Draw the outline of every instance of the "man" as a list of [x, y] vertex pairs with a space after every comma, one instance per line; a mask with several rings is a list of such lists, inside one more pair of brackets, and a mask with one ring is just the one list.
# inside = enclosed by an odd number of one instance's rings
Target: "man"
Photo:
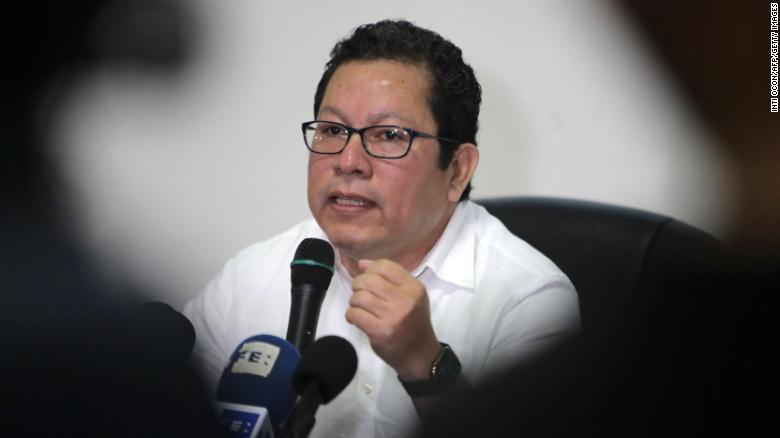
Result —
[[[234, 349], [245, 337], [264, 332], [282, 337], [286, 331], [290, 301], [289, 266], [298, 243], [307, 236], [328, 239], [336, 249], [336, 271], [324, 301], [318, 327], [318, 335], [336, 334], [349, 340], [358, 351], [359, 367], [355, 378], [341, 395], [319, 411], [314, 433], [323, 436], [400, 436], [408, 434], [419, 411], [446, 394], [453, 386], [476, 382], [487, 371], [529, 356], [579, 328], [578, 298], [570, 282], [549, 260], [507, 231], [500, 222], [467, 198], [478, 161], [476, 138], [481, 91], [471, 68], [463, 62], [460, 49], [436, 34], [403, 21], [384, 21], [357, 28], [352, 36], [336, 45], [315, 94], [315, 121], [303, 124], [305, 142], [309, 150], [308, 199], [313, 219], [241, 252], [185, 311], [199, 333], [196, 351], [214, 382]], [[430, 378], [433, 365], [462, 365], [462, 374], [438, 383]]]

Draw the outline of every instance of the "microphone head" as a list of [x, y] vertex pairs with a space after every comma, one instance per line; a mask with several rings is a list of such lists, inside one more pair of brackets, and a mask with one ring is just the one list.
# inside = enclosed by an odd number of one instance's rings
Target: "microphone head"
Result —
[[303, 284], [311, 284], [318, 290], [327, 290], [334, 272], [334, 262], [335, 256], [333, 248], [329, 243], [321, 239], [313, 238], [306, 238], [301, 242], [297, 248], [291, 264], [291, 282], [293, 287], [299, 286]]
[[187, 318], [167, 304], [160, 302], [147, 302], [130, 309], [127, 313], [127, 321], [131, 336], [144, 344], [155, 355], [171, 364], [181, 364], [188, 358], [194, 346], [196, 336], [194, 328]]
[[309, 383], [317, 382], [321, 395], [323, 404], [327, 403], [338, 395], [349, 383], [356, 373], [358, 360], [354, 347], [345, 339], [337, 336], [325, 336], [315, 341], [305, 352], [292, 378], [293, 386], [298, 394], [302, 394]]
[[270, 335], [256, 335], [244, 340], [233, 353], [219, 381], [217, 393], [217, 401], [246, 405], [266, 407], [275, 430], [288, 415], [294, 404], [296, 395], [291, 383], [293, 373], [300, 359], [300, 355], [293, 345], [281, 338]]

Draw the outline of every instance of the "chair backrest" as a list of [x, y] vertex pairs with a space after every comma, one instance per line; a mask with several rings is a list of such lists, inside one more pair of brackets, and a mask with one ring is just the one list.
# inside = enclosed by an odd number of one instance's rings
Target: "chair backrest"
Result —
[[635, 209], [594, 202], [556, 198], [530, 197], [511, 197], [476, 201], [504, 223], [511, 232], [528, 242], [555, 262], [563, 272], [567, 274], [579, 293], [583, 330], [595, 330], [608, 327], [610, 323], [625, 314], [626, 306], [633, 305], [647, 298], [642, 296], [666, 289], [664, 283], [682, 272], [695, 276], [697, 272], [705, 272], [710, 259], [721, 247], [720, 242], [709, 234], [669, 217]]

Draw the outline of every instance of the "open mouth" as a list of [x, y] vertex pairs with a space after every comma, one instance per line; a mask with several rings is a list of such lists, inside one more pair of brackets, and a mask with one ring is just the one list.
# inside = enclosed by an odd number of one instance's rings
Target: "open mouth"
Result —
[[330, 197], [330, 202], [334, 204], [339, 207], [350, 208], [368, 208], [373, 207], [375, 203], [365, 198], [357, 196], [351, 195], [347, 195], [337, 194]]
[[350, 198], [336, 197], [332, 199], [336, 204], [346, 206], [367, 206], [371, 203], [364, 200], [355, 198]]

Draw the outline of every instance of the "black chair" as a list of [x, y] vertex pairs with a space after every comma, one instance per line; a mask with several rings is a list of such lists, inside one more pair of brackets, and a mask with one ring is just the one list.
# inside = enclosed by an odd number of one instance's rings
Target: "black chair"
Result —
[[706, 273], [711, 261], [721, 250], [721, 243], [709, 234], [669, 217], [640, 210], [593, 202], [567, 199], [535, 197], [509, 197], [476, 201], [504, 223], [511, 232], [525, 240], [555, 262], [563, 272], [567, 274], [579, 293], [583, 332], [607, 329], [628, 313], [626, 307], [657, 299], [657, 295], [668, 289], [671, 295], [676, 289], [665, 285], [678, 279], [681, 274], [689, 278]]
[[733, 258], [722, 259], [726, 246], [706, 233], [668, 217], [644, 211], [591, 202], [562, 199], [517, 197], [477, 201], [506, 224], [510, 230], [550, 257], [568, 275], [579, 292], [583, 330], [582, 335], [556, 347], [537, 360], [520, 363], [478, 388], [477, 394], [468, 393], [441, 406], [437, 420], [428, 422], [419, 437], [485, 436], [619, 437], [768, 435], [757, 427], [774, 415], [775, 404], [765, 402], [777, 394], [777, 349], [775, 311], [777, 277], [732, 276]]

